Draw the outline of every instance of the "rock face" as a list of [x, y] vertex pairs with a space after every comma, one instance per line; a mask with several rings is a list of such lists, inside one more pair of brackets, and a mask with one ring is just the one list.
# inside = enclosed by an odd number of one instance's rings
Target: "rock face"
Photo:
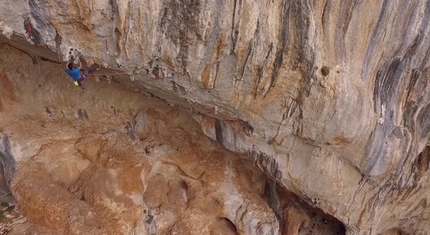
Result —
[[0, 133], [0, 190], [0, 202], [7, 203], [15, 203], [14, 198], [10, 190], [10, 183], [13, 178], [15, 173], [17, 169], [16, 162], [13, 156], [8, 135], [6, 134]]
[[[404, 0], [382, 1], [329, 0], [317, 1], [302, 0], [280, 1], [179, 1], [175, 0], [153, 1], [109, 1], [105, 0], [79, 1], [21, 0], [2, 3], [0, 10], [0, 28], [8, 43], [28, 52], [53, 61], [67, 61], [71, 55], [82, 55], [88, 63], [95, 62], [105, 65], [110, 80], [139, 91], [145, 91], [173, 103], [192, 108], [195, 112], [194, 119], [198, 121], [206, 135], [233, 152], [245, 154], [264, 172], [289, 190], [342, 221], [347, 227], [349, 234], [378, 234], [393, 231], [415, 234], [429, 233], [427, 222], [430, 216], [427, 203], [429, 156], [429, 103], [428, 66], [430, 1], [408, 1]], [[180, 187], [181, 182], [172, 182], [172, 187]], [[166, 175], [160, 182], [170, 182]], [[229, 224], [222, 219], [215, 224]], [[121, 74], [111, 69], [126, 71]]]
[[[182, 234], [257, 235], [286, 234], [344, 234], [344, 226], [334, 218], [311, 208], [277, 185], [257, 168], [243, 155], [233, 153], [205, 135], [188, 110], [170, 106], [164, 102], [124, 88], [117, 84], [110, 84], [104, 79], [98, 82], [89, 78], [85, 81], [86, 89], [82, 90], [66, 80], [62, 70], [57, 63], [39, 60], [4, 44], [0, 44], [0, 81], [2, 85], [0, 96], [2, 102], [0, 125], [1, 131], [0, 160], [4, 185], [5, 192], [13, 193], [12, 202], [16, 201], [20, 212], [27, 217], [6, 222], [0, 216], [0, 226], [13, 234], [91, 234], [95, 235], [110, 234]], [[2, 203], [8, 198], [0, 197]]]

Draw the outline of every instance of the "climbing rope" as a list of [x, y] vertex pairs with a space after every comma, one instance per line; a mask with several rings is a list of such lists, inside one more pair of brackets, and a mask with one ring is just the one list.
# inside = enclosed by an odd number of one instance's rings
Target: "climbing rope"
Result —
[[119, 75], [126, 75], [141, 74], [145, 74], [143, 73], [131, 73], [133, 74], [127, 73], [107, 73], [103, 74], [99, 73], [90, 73], [92, 74], [88, 74], [84, 76], [104, 76]]
[[[218, 112], [218, 110], [217, 106], [212, 107], [208, 105], [199, 102], [192, 99], [185, 94], [183, 98], [184, 98], [189, 102], [191, 102], [198, 105], [203, 108], [216, 115], [223, 118], [225, 121], [236, 122], [238, 121], [222, 113]], [[149, 72], [135, 72], [131, 73], [92, 73], [85, 76], [109, 76], [122, 75], [126, 75], [130, 76], [138, 74], [149, 74]], [[167, 85], [171, 85], [158, 76], [155, 75], [156, 79], [161, 80]]]

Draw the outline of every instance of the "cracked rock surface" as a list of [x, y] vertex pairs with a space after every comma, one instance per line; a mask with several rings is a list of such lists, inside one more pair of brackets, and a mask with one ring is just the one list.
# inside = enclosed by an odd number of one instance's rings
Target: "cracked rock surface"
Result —
[[277, 185], [262, 172], [244, 155], [232, 153], [203, 133], [199, 124], [186, 109], [170, 106], [164, 102], [124, 88], [116, 84], [109, 84], [104, 78], [99, 81], [89, 77], [85, 82], [86, 90], [81, 89], [68, 80], [61, 65], [48, 61], [38, 60], [10, 46], [0, 43], [0, 91], [1, 164], [8, 166], [2, 172], [5, 193], [9, 187], [13, 195], [11, 201], [18, 206], [16, 218], [10, 222], [0, 219], [0, 227], [8, 228], [5, 234], [183, 234], [268, 234], [345, 234], [344, 227], [339, 221], [311, 207]]
[[[133, 90], [148, 92], [173, 104], [177, 104], [195, 110], [193, 118], [200, 124], [205, 134], [227, 149], [244, 155], [271, 178], [309, 203], [342, 221], [350, 234], [379, 234], [392, 231], [414, 234], [425, 234], [429, 232], [428, 188], [429, 148], [429, 63], [430, 39], [429, 34], [430, 0], [404, 0], [379, 1], [333, 0], [214, 1], [144, 0], [77, 0], [73, 1], [43, 0], [17, 0], [0, 3], [0, 27], [2, 40], [31, 54], [41, 56], [52, 61], [68, 61], [70, 56], [82, 55], [88, 64], [96, 62], [107, 68], [106, 72], [122, 74], [109, 75], [108, 80]], [[5, 90], [11, 100], [19, 98]], [[86, 108], [88, 119], [93, 115]]]

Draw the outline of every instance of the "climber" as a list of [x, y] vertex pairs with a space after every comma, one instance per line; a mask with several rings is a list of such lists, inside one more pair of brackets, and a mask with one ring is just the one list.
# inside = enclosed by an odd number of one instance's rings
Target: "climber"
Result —
[[81, 82], [85, 79], [86, 75], [87, 75], [95, 71], [100, 69], [100, 66], [96, 65], [93, 65], [88, 68], [82, 73], [81, 72], [82, 64], [80, 60], [78, 58], [79, 63], [79, 67], [75, 67], [73, 61], [70, 62], [66, 64], [66, 72], [69, 76], [73, 78], [74, 82], [75, 85], [81, 87], [83, 90], [84, 88]]

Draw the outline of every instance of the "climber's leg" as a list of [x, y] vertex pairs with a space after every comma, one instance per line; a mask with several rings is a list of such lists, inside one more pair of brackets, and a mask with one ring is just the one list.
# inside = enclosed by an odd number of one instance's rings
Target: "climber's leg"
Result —
[[100, 66], [98, 64], [94, 64], [88, 68], [84, 71], [84, 76], [94, 72], [100, 69]]
[[84, 89], [82, 82], [83, 78], [79, 79], [81, 80], [75, 81], [78, 83], [79, 87], [83, 88]]

